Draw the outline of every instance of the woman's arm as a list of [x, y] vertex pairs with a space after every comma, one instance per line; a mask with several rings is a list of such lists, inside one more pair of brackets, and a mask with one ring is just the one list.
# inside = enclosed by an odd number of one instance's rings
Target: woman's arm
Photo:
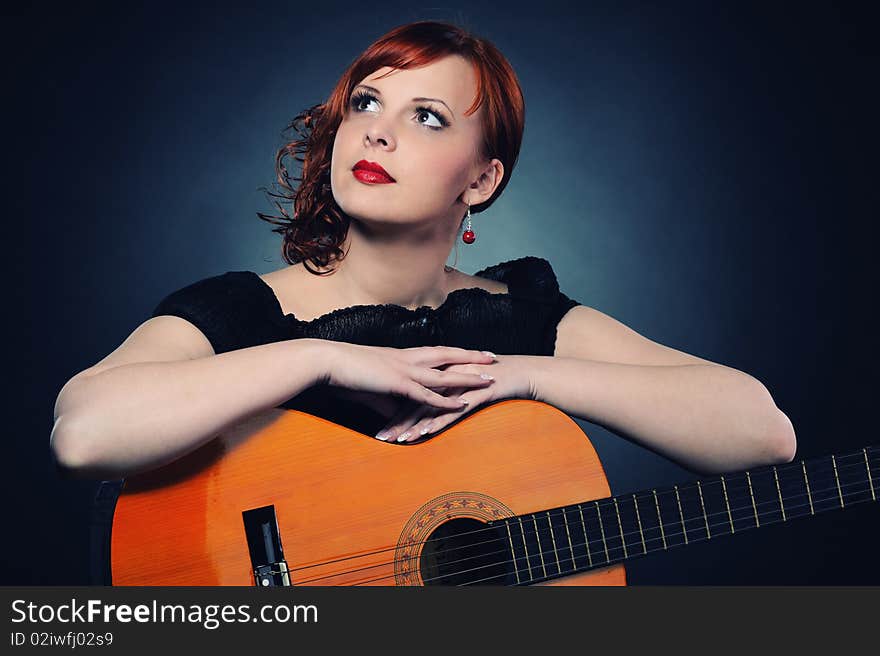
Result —
[[533, 356], [532, 398], [552, 405], [569, 414], [597, 424], [677, 462], [686, 468], [703, 473], [720, 473], [791, 461], [796, 451], [796, 440], [791, 422], [777, 407], [767, 389], [756, 379], [743, 372], [719, 365], [688, 364], [663, 366], [626, 364], [567, 357]]
[[60, 391], [56, 404], [56, 418], [50, 439], [51, 451], [62, 470], [71, 477], [93, 479], [116, 479], [164, 465], [199, 447], [230, 426], [253, 414], [276, 407], [318, 382], [323, 373], [322, 340], [294, 339], [199, 358], [162, 362], [134, 362], [106, 369], [92, 375], [74, 377]]

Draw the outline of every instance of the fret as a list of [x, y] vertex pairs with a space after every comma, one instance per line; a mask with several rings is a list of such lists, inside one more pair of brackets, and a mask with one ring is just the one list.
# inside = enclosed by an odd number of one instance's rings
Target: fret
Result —
[[561, 510], [562, 519], [565, 530], [565, 536], [568, 544], [571, 561], [571, 567], [572, 571], [577, 570], [579, 567], [586, 566], [585, 562], [583, 566], [578, 564], [578, 557], [582, 552], [576, 548], [577, 542], [577, 532], [573, 538], [572, 534], [576, 531], [577, 523], [573, 526], [569, 525], [568, 514], [571, 510], [571, 507], [563, 507]]
[[619, 506], [616, 497], [612, 497], [613, 502], [618, 525], [619, 529], [620, 537], [623, 553], [623, 559], [628, 558], [628, 553], [626, 545], [626, 540], [622, 522], [620, 517]]
[[520, 568], [520, 571], [526, 570], [530, 581], [541, 578], [541, 562], [538, 550], [538, 539], [531, 520], [527, 514], [517, 517], [517, 523], [515, 526], [519, 526], [520, 538], [522, 545], [522, 552], [525, 566]]
[[787, 521], [799, 517], [811, 515], [811, 506], [809, 492], [807, 485], [809, 481], [804, 476], [802, 465], [793, 463], [779, 466], [774, 466], [772, 470], [777, 493], [777, 499], [782, 511], [782, 521]]
[[529, 562], [526, 542], [523, 528], [522, 517], [516, 516], [505, 520], [511, 534], [512, 542], [512, 554], [514, 563], [521, 582], [530, 582], [533, 578], [529, 566]]
[[833, 454], [831, 457], [834, 472], [835, 482], [837, 489], [841, 508], [844, 508], [844, 503], [839, 479], [837, 466], [836, 459]]
[[727, 513], [730, 530], [731, 534], [735, 533], [735, 526], [734, 526], [729, 497], [727, 491], [727, 484], [725, 480], [723, 474], [720, 478], [722, 486], [722, 490]]
[[679, 490], [677, 485], [674, 486], [675, 491], [676, 501], [677, 506], [679, 515], [684, 543], [688, 545], [688, 538], [686, 526], [681, 502]]
[[598, 521], [606, 562], [610, 562], [611, 558], [609, 551], [604, 527], [604, 523], [602, 519], [600, 503], [597, 500], [593, 505]]
[[843, 455], [833, 461], [837, 466], [837, 481], [840, 485], [839, 500], [842, 500], [842, 508], [849, 504], [876, 499], [872, 489], [871, 471], [865, 467], [866, 461], [866, 454], [864, 449], [859, 451]]
[[685, 531], [685, 543], [707, 539], [706, 522], [703, 513], [703, 505], [701, 501], [699, 487], [695, 482], [680, 486], [675, 486], [677, 503], [679, 511], [679, 517], [681, 530]]
[[537, 544], [537, 552], [539, 556], [541, 567], [542, 576], [545, 577], [548, 575], [544, 556], [545, 548], [546, 548], [542, 542], [541, 537], [541, 530], [538, 525], [536, 516], [533, 512], [531, 515], [531, 523], [534, 528]]
[[783, 521], [787, 521], [786, 519], [784, 503], [781, 488], [779, 483], [778, 472], [776, 466], [773, 466], [774, 480], [776, 485], [777, 491], [780, 507], [782, 519]]
[[868, 480], [871, 493], [872, 501], [876, 501], [876, 494], [874, 486], [873, 477], [871, 471], [866, 448], [863, 448], [862, 452], [864, 456], [865, 467], [866, 471], [866, 476]]
[[677, 487], [670, 490], [656, 491], [656, 500], [661, 519], [664, 541], [667, 548], [686, 544], [686, 537], [683, 528], [683, 516], [679, 506], [679, 496]]
[[578, 512], [584, 536], [584, 545], [585, 549], [588, 559], [588, 563], [589, 567], [593, 567], [593, 562], [591, 553], [590, 548], [590, 542], [588, 536], [585, 518], [584, 517], [583, 509], [580, 504], [577, 504]]
[[760, 520], [757, 516], [757, 507], [755, 503], [749, 472], [738, 472], [725, 476], [725, 488], [729, 510], [729, 520], [733, 525], [732, 532], [740, 531], [755, 528], [759, 525]]
[[763, 467], [747, 472], [754, 504], [753, 511], [757, 513], [761, 525], [767, 525], [783, 521], [782, 510], [780, 503], [780, 494], [777, 489], [774, 473], [771, 467]]
[[806, 469], [806, 465], [804, 461], [801, 461], [804, 481], [811, 515], [815, 515], [815, 510], [813, 504], [812, 496], [808, 477]]
[[600, 528], [603, 530], [605, 542], [609, 556], [611, 562], [618, 562], [625, 557], [621, 534], [622, 530], [612, 497], [597, 503], [600, 510]]
[[[546, 518], [548, 526], [548, 531], [550, 539], [552, 553], [548, 555], [548, 568], [550, 571], [550, 575], [558, 574], [562, 571], [556, 544], [552, 521], [549, 511], [545, 511]], [[555, 557], [555, 563], [552, 562]]]
[[840, 498], [838, 494], [838, 481], [835, 471], [835, 465], [829, 455], [807, 461], [805, 465], [810, 485], [812, 503], [816, 514], [830, 510], [840, 509]]
[[640, 543], [634, 546], [633, 551], [644, 553], [664, 549], [665, 541], [663, 530], [660, 523], [659, 508], [659, 502], [655, 498], [655, 489], [633, 495], [633, 506], [636, 513]]
[[623, 548], [621, 542], [620, 531], [613, 503], [610, 499], [605, 499], [597, 504], [600, 523], [600, 529], [602, 533], [605, 546], [610, 562], [619, 562], [623, 557]]
[[732, 533], [732, 519], [725, 494], [725, 487], [720, 478], [698, 483], [703, 515], [705, 536], [709, 539]]
[[572, 549], [566, 529], [566, 522], [564, 515], [563, 508], [558, 508], [547, 511], [548, 519], [548, 523], [552, 526], [551, 533], [553, 547], [558, 573], [562, 575], [573, 573], [577, 568], [574, 562]]
[[757, 506], [753, 489], [750, 473], [747, 470], [746, 476], [748, 483], [749, 489], [749, 493], [756, 524], [758, 528], [760, 525], [760, 519], [759, 514], [757, 510]]
[[625, 495], [614, 499], [615, 507], [622, 536], [622, 540], [625, 552], [623, 557], [628, 558], [644, 553], [645, 549], [638, 510], [635, 504], [634, 495]]
[[664, 550], [668, 548], [665, 536], [665, 532], [663, 526], [663, 522], [660, 509], [659, 504], [658, 496], [656, 490], [652, 490], [654, 500], [657, 513], [658, 523], [660, 529], [663, 546]]
[[707, 535], [707, 539], [711, 539], [711, 531], [705, 505], [701, 482], [697, 480], [697, 487], [700, 499], [700, 502], [705, 525]]
[[507, 532], [511, 555], [511, 560], [513, 564], [516, 578], [516, 583], [520, 585], [523, 581], [521, 578], [519, 570], [518, 558], [514, 544], [513, 536], [510, 527], [510, 521], [504, 521]]
[[579, 504], [585, 532], [589, 537], [589, 545], [588, 557], [592, 566], [599, 566], [610, 562], [611, 556], [608, 551], [602, 523], [600, 520], [599, 507], [597, 500], [587, 504]]
[[645, 534], [641, 519], [641, 514], [639, 510], [637, 494], [632, 494], [633, 503], [633, 507], [635, 511], [639, 534], [641, 542], [643, 554], [647, 554], [647, 547], [645, 538]]

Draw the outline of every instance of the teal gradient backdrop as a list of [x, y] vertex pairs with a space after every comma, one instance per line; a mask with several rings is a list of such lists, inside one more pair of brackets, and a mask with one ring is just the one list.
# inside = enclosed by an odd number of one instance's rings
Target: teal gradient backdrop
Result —
[[[183, 8], [170, 3], [136, 7], [91, 6], [11, 16], [6, 58], [14, 92], [6, 103], [8, 251], [15, 273], [8, 286], [13, 327], [20, 332], [11, 360], [20, 379], [6, 455], [16, 472], [3, 480], [8, 495], [24, 493], [29, 503], [10, 507], [8, 521], [29, 537], [4, 544], [2, 584], [81, 584], [87, 578], [87, 511], [94, 483], [59, 480], [48, 459], [53, 401], [64, 381], [112, 351], [170, 290], [227, 270], [281, 268], [280, 240], [255, 213], [273, 209], [260, 189], [273, 181], [273, 160], [284, 126], [297, 112], [324, 99], [345, 66], [379, 35], [401, 23], [429, 18], [455, 21], [496, 43], [518, 72], [528, 107], [520, 161], [503, 196], [485, 213], [473, 216], [476, 244], [459, 244], [457, 267], [470, 273], [495, 262], [529, 254], [550, 259], [565, 293], [618, 319], [655, 341], [746, 371], [763, 381], [797, 428], [800, 460], [878, 442], [874, 429], [874, 331], [867, 313], [876, 295], [873, 247], [866, 234], [877, 217], [877, 126], [877, 48], [867, 15], [832, 7], [788, 10], [741, 3], [607, 3], [461, 4], [434, 10], [411, 3], [321, 3], [319, 11], [276, 2], [253, 2], [237, 8]], [[878, 507], [872, 506], [641, 559], [627, 566], [631, 584], [880, 584], [875, 555]], [[580, 422], [598, 448], [615, 494], [690, 480], [692, 473], [590, 422]]]

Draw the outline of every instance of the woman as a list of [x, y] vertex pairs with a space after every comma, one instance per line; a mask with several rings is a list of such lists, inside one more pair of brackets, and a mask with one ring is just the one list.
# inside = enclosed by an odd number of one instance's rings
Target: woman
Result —
[[[282, 147], [276, 163], [284, 197], [294, 201], [294, 216], [260, 217], [279, 224], [287, 267], [264, 275], [242, 270], [202, 280], [169, 295], [114, 353], [70, 379], [58, 395], [51, 444], [57, 463], [78, 477], [120, 478], [174, 461], [249, 415], [277, 406], [304, 409], [392, 443], [429, 439], [461, 417], [494, 400], [513, 397], [539, 400], [608, 428], [695, 471], [718, 472], [792, 460], [796, 449], [793, 428], [763, 385], [748, 374], [652, 342], [612, 318], [563, 295], [547, 260], [528, 256], [502, 262], [471, 276], [444, 265], [460, 231], [465, 244], [475, 240], [471, 218], [489, 207], [505, 188], [517, 160], [524, 126], [524, 104], [519, 84], [508, 62], [494, 46], [448, 23], [422, 22], [397, 27], [373, 44], [345, 72], [327, 102], [297, 117], [311, 133]], [[283, 158], [303, 154], [302, 182], [293, 194]]]

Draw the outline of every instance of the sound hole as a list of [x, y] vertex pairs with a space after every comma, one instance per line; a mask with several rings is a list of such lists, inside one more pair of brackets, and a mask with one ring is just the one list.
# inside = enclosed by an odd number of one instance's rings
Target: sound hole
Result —
[[490, 527], [485, 523], [469, 518], [457, 518], [442, 524], [428, 537], [420, 558], [420, 571], [424, 585], [507, 585], [512, 570], [509, 543], [499, 527]]

